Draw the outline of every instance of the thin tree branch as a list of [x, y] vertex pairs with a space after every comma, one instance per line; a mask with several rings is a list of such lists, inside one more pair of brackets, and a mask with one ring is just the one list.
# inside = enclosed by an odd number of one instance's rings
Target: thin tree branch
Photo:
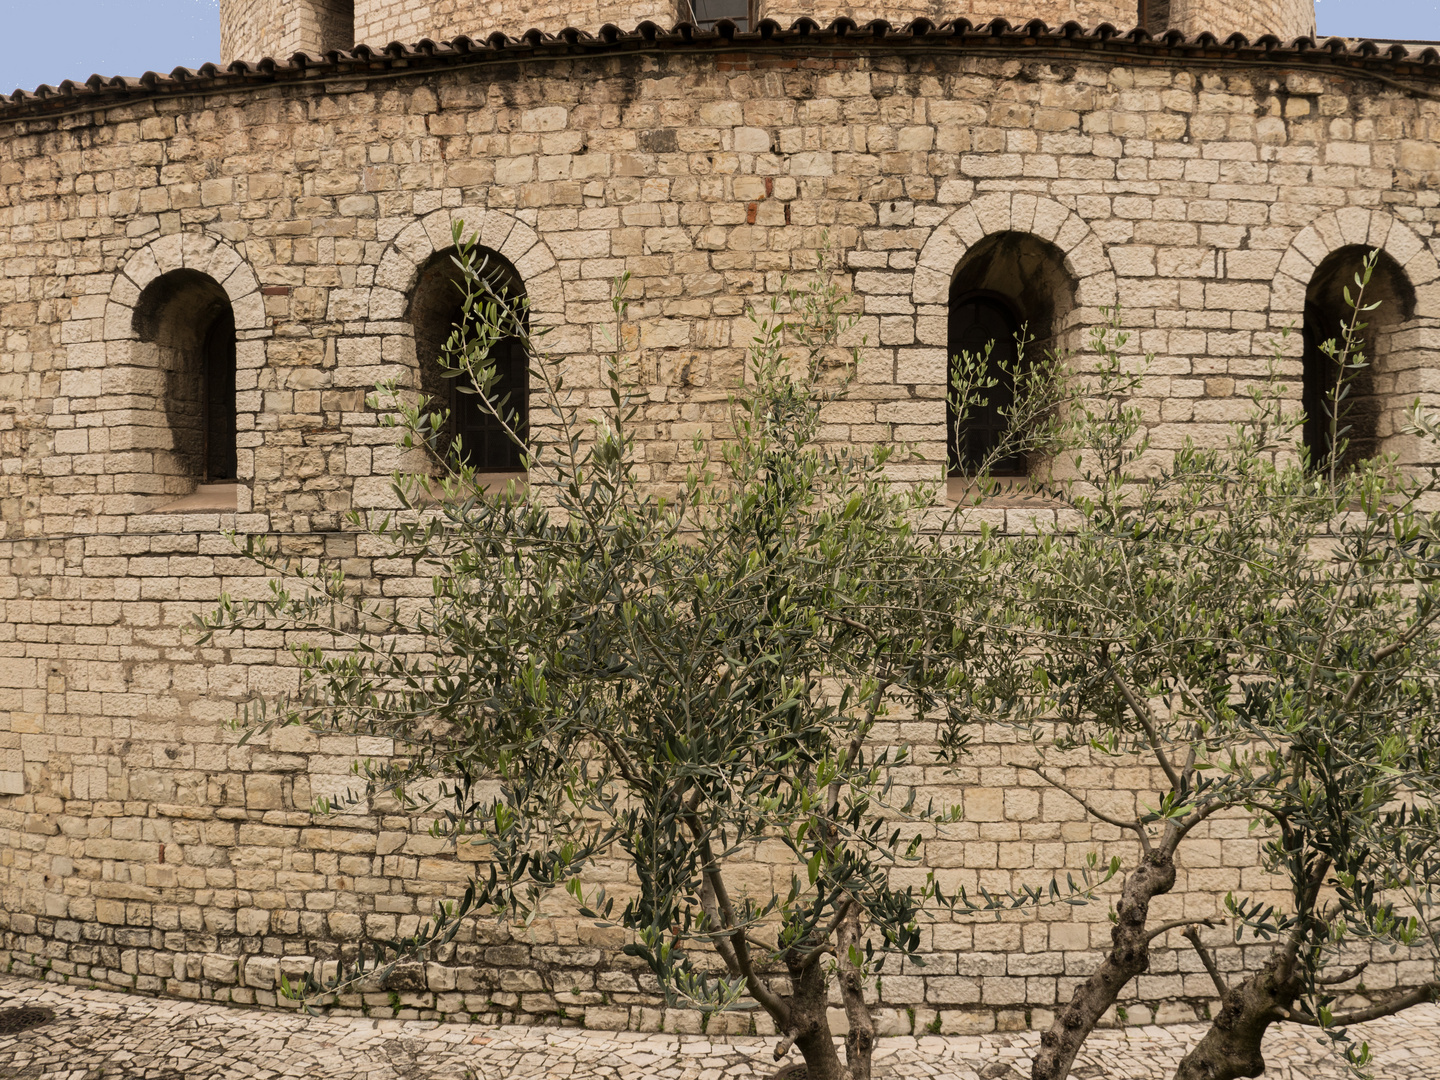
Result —
[[744, 977], [730, 941], [729, 929], [725, 926], [718, 907], [711, 882], [708, 876], [702, 876], [701, 903], [706, 915], [715, 926], [719, 932], [708, 939], [721, 957], [730, 975], [736, 978]]
[[1375, 667], [1391, 656], [1408, 646], [1432, 622], [1440, 615], [1440, 605], [1435, 605], [1427, 615], [1417, 621], [1397, 639], [1374, 653], [1367, 670], [1357, 673], [1341, 705], [1342, 711], [1347, 710], [1353, 703], [1363, 685], [1373, 676]]
[[797, 1028], [791, 1028], [785, 1032], [783, 1038], [776, 1045], [773, 1052], [774, 1059], [778, 1061], [787, 1055], [800, 1033]]
[[1161, 745], [1153, 717], [1147, 705], [1139, 699], [1135, 692], [1121, 676], [1110, 661], [1108, 653], [1102, 653], [1102, 664], [1110, 678], [1125, 699], [1144, 731], [1155, 755], [1176, 793], [1183, 789], [1180, 777]]
[[[696, 802], [693, 796], [686, 817], [687, 824], [695, 837], [704, 863], [702, 870], [713, 894], [721, 929], [729, 931], [729, 945], [733, 953], [734, 971], [744, 979], [749, 993], [776, 1021], [778, 1026], [789, 1026], [791, 1019], [790, 1008], [755, 971], [744, 929], [739, 924], [711, 846], [694, 812]], [[722, 950], [722, 959], [726, 959]]]
[[1203, 919], [1187, 919], [1173, 920], [1159, 925], [1147, 933], [1147, 941], [1152, 941], [1171, 930], [1188, 927], [1192, 929], [1199, 926], [1213, 928], [1216, 924], [1212, 918]]
[[586, 731], [604, 743], [612, 755], [623, 777], [633, 790], [639, 793], [648, 793], [652, 790], [651, 786], [638, 775], [629, 756], [610, 733], [595, 725], [576, 725], [581, 730]]
[[804, 958], [801, 967], [802, 971], [809, 969], [818, 961], [819, 957], [833, 950], [829, 943], [832, 936], [841, 924], [853, 906], [854, 901], [853, 897], [847, 897], [828, 926], [824, 930], [821, 939], [821, 943]]
[[1240, 801], [1234, 800], [1221, 799], [1198, 808], [1181, 821], [1179, 825], [1175, 827], [1173, 850], [1188, 833], [1214, 813], [1240, 805]]
[[1337, 985], [1348, 981], [1358, 976], [1369, 966], [1369, 961], [1364, 961], [1354, 967], [1331, 976], [1318, 977], [1314, 980], [1317, 985]]
[[1192, 925], [1182, 933], [1189, 941], [1199, 956], [1202, 963], [1222, 999], [1228, 992], [1228, 987], [1221, 975], [1211, 953], [1202, 943], [1197, 929]]
[[1050, 785], [1073, 799], [1095, 818], [1120, 829], [1136, 832], [1142, 848], [1148, 855], [1150, 851], [1150, 841], [1144, 826], [1138, 822], [1128, 822], [1110, 816], [1097, 809], [1070, 787], [1050, 777], [1039, 766], [1023, 765], [1019, 767], [1033, 772]]
[[[1414, 1006], [1431, 1002], [1440, 997], [1440, 981], [1432, 981], [1390, 1000], [1344, 1014], [1333, 1016], [1331, 1027], [1346, 1027], [1393, 1015]], [[1322, 1026], [1316, 1018], [1307, 1016], [1285, 1008], [1276, 1007], [1272, 1011], [1279, 1019], [1307, 1026], [1318, 1027]]]

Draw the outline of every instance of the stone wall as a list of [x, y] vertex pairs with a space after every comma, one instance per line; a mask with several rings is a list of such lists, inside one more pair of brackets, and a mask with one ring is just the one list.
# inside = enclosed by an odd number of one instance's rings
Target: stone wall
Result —
[[[415, 379], [414, 333], [405, 316], [418, 273], [462, 219], [514, 265], [576, 388], [596, 390], [612, 278], [631, 272], [631, 327], [645, 386], [643, 464], [655, 484], [679, 476], [694, 428], [719, 424], [749, 336], [742, 311], [777, 287], [781, 273], [806, 270], [827, 230], [861, 310], [859, 390], [830, 416], [836, 439], [910, 438], [928, 457], [899, 475], [941, 478], [948, 283], [968, 252], [998, 233], [1029, 233], [1055, 250], [1074, 295], [1059, 338], [1080, 350], [1103, 305], [1122, 303], [1134, 348], [1156, 354], [1142, 402], [1156, 447], [1221, 436], [1276, 346], [1298, 375], [1298, 323], [1311, 275], [1331, 251], [1382, 245], [1414, 289], [1415, 311], [1384, 326], [1376, 363], [1388, 414], [1417, 395], [1440, 403], [1440, 104], [1322, 67], [1191, 68], [1189, 60], [1018, 57], [893, 49], [881, 42], [810, 55], [685, 49], [437, 69], [140, 99], [57, 119], [0, 120], [0, 933], [13, 969], [192, 996], [274, 1003], [276, 981], [367, 931], [404, 930], [458, 885], [466, 869], [412, 821], [380, 809], [336, 820], [311, 818], [310, 797], [339, 789], [352, 758], [387, 746], [287, 731], [243, 746], [225, 723], [247, 697], [294, 684], [284, 642], [266, 634], [201, 646], [186, 628], [226, 590], [243, 595], [261, 585], [221, 530], [275, 534], [290, 550], [334, 555], [387, 591], [406, 590], [341, 523], [343, 511], [384, 507], [401, 452], [363, 398], [380, 378]], [[882, 1004], [891, 1025], [939, 1019], [943, 1030], [1043, 1022], [1109, 937], [1104, 904], [1021, 920], [926, 927], [927, 966], [887, 973]], [[694, 1016], [663, 1016], [602, 930], [558, 916], [526, 935], [484, 926], [444, 964], [410, 971], [391, 985], [407, 1009], [528, 1017], [562, 1008], [594, 1025], [685, 1026]], [[163, 444], [165, 346], [147, 338], [147, 295], [171, 281], [210, 281], [235, 318], [240, 485], [228, 511], [191, 502]], [[1018, 770], [1023, 751], [992, 733], [945, 790], [965, 804], [966, 822], [925, 848], [948, 888], [1035, 881], [1097, 849], [1132, 856], [1129, 848]], [[1243, 822], [1213, 821], [1154, 917], [1211, 914], [1229, 889], [1266, 890]], [[1188, 949], [1164, 948], [1131, 993], [1130, 1017], [1182, 1015], [1211, 991]], [[1147, 769], [1077, 765], [1068, 779], [1115, 810], [1131, 810], [1155, 784]], [[1373, 989], [1415, 976], [1387, 955], [1366, 973]], [[1037, 510], [987, 509], [1003, 527], [1027, 527]]]
[[500, 0], [359, 0], [357, 7], [358, 39], [379, 44], [395, 40], [410, 42], [426, 37], [442, 41], [462, 34], [481, 39], [497, 31], [515, 35], [534, 27], [552, 33], [571, 26], [594, 32], [607, 23], [630, 29], [648, 19], [668, 29], [680, 20], [676, 0]]
[[1222, 40], [1238, 30], [1253, 40], [1263, 33], [1273, 34], [1287, 42], [1298, 36], [1314, 36], [1316, 27], [1314, 0], [1249, 0], [1241, 5], [1227, 0], [1171, 0], [1171, 26], [1192, 36], [1208, 30]]
[[962, 0], [938, 6], [926, 0], [888, 0], [878, 3], [847, 4], [843, 2], [799, 3], [794, 0], [762, 0], [761, 14], [786, 25], [801, 17], [810, 17], [824, 25], [839, 17], [849, 17], [862, 24], [872, 19], [885, 19], [899, 26], [919, 17], [939, 21], [963, 17], [978, 25], [1002, 17], [1017, 27], [1036, 17], [1056, 27], [1074, 19], [1089, 28], [1107, 22], [1127, 31], [1137, 25], [1137, 0], [971, 0]]
[[285, 57], [296, 51], [295, 43], [287, 38], [285, 32], [286, 26], [278, 0], [226, 0], [220, 6], [221, 30], [221, 61], [225, 64], [244, 57]]
[[334, 49], [348, 49], [360, 39], [356, 35], [356, 5], [354, 0], [224, 0], [221, 4], [221, 57], [224, 64], [240, 59], [257, 60], [267, 56], [284, 60], [298, 51], [317, 56]]
[[[571, 26], [594, 32], [607, 22], [629, 29], [648, 19], [668, 29], [682, 18], [678, 0], [583, 0], [579, 4], [545, 0], [353, 0], [221, 0], [223, 62], [239, 59], [284, 58], [299, 50], [317, 54], [357, 42], [380, 46], [393, 41], [448, 40], [462, 34], [479, 38], [496, 31], [516, 34], [533, 27], [552, 33]], [[921, 17], [936, 21], [964, 17], [977, 24], [1001, 16], [1017, 26], [1037, 17], [1055, 27], [1073, 19], [1088, 27], [1107, 22], [1126, 32], [1141, 23], [1140, 0], [962, 0], [939, 7], [929, 0], [895, 0], [857, 5], [844, 3], [798, 4], [791, 0], [759, 0], [759, 15], [787, 25], [804, 16], [825, 24], [842, 15], [861, 23], [880, 18], [899, 26]], [[1222, 38], [1239, 29], [1253, 38], [1268, 31], [1286, 39], [1314, 32], [1314, 0], [1171, 0], [1167, 25], [1191, 34], [1209, 30]], [[1152, 30], [1167, 20], [1151, 11]]]

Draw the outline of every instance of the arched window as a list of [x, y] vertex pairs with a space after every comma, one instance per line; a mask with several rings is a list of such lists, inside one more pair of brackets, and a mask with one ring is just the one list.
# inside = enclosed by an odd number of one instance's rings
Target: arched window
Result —
[[[522, 472], [522, 453], [500, 422], [485, 406], [473, 383], [464, 376], [447, 373], [438, 360], [455, 329], [467, 317], [464, 309], [463, 274], [454, 262], [454, 248], [435, 255], [421, 272], [411, 304], [410, 320], [415, 336], [421, 389], [437, 408], [450, 411], [445, 433], [453, 441], [457, 438], [466, 462], [480, 472]], [[523, 438], [528, 429], [529, 359], [520, 338], [508, 337], [495, 344], [490, 358], [496, 365], [497, 383], [490, 388], [489, 396], [511, 420], [512, 427]], [[525, 299], [524, 286], [513, 266], [496, 252], [478, 249], [491, 287], [513, 304]]]
[[1170, 28], [1171, 12], [1171, 0], [1139, 0], [1136, 25], [1144, 29], [1153, 36], [1159, 36]]
[[[949, 471], [951, 475], [970, 475], [1000, 441], [1006, 429], [1005, 413], [1014, 402], [1014, 375], [1018, 358], [1017, 338], [1021, 325], [1009, 303], [998, 294], [972, 291], [955, 298], [950, 305], [949, 355], [954, 358], [964, 353], [983, 355], [987, 349], [996, 384], [980, 392], [985, 404], [972, 404], [957, 436], [953, 408], [948, 426], [950, 449]], [[1013, 455], [993, 465], [996, 475], [1024, 475], [1026, 463], [1022, 455]]]
[[346, 51], [352, 49], [356, 42], [354, 0], [303, 0], [298, 6], [298, 16], [301, 20], [299, 40], [300, 51], [315, 51], [321, 53], [337, 50]]
[[[155, 366], [161, 375], [154, 388], [156, 396], [148, 448], [153, 451], [155, 473], [195, 483], [233, 482], [237, 476], [236, 370], [236, 337], [233, 311], [227, 294], [215, 279], [195, 270], [181, 269], [160, 276], [145, 289], [135, 307], [134, 328], [140, 339], [156, 348]], [[160, 490], [172, 494], [189, 494], [164, 484]]]
[[[1004, 436], [1015, 391], [1014, 376], [1026, 364], [1059, 344], [1058, 336], [1074, 302], [1074, 287], [1058, 248], [1032, 234], [1009, 232], [992, 235], [979, 243], [965, 257], [952, 280], [949, 305], [948, 354], [953, 365], [962, 353], [982, 356], [989, 345], [990, 372], [997, 384], [980, 392], [985, 405], [971, 404], [962, 423], [947, 385], [947, 417], [948, 475], [971, 476]], [[1025, 454], [1017, 453], [992, 463], [991, 471], [998, 476], [1025, 476], [1031, 466]], [[1018, 354], [1017, 337], [1023, 329], [1031, 341], [1023, 357]]]
[[758, 21], [758, 0], [679, 0], [679, 17], [682, 22], [688, 22], [704, 29], [712, 29], [720, 19], [727, 19], [735, 23], [740, 31], [750, 31]]
[[1328, 460], [1337, 434], [1342, 434], [1346, 444], [1342, 468], [1376, 455], [1380, 449], [1384, 403], [1388, 384], [1386, 359], [1391, 328], [1413, 316], [1415, 294], [1402, 268], [1382, 250], [1364, 297], [1364, 304], [1380, 303], [1380, 307], [1360, 317], [1365, 326], [1358, 347], [1364, 351], [1368, 366], [1348, 373], [1348, 392], [1337, 403], [1336, 388], [1342, 373], [1333, 356], [1326, 354], [1325, 343], [1343, 344], [1343, 330], [1354, 314], [1344, 298], [1347, 287], [1353, 300], [1358, 293], [1356, 278], [1370, 249], [1357, 245], [1336, 250], [1321, 263], [1308, 286], [1303, 326], [1302, 401], [1305, 416], [1303, 438], [1312, 468], [1322, 468]]

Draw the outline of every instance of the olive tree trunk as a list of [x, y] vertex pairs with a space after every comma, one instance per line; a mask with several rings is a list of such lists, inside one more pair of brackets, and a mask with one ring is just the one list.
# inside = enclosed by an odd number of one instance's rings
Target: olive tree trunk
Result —
[[1297, 996], [1294, 982], [1281, 970], [1287, 966], [1281, 957], [1270, 961], [1258, 972], [1226, 991], [1218, 1015], [1199, 1044], [1185, 1056], [1174, 1074], [1176, 1080], [1234, 1080], [1257, 1077], [1265, 1072], [1265, 1064], [1261, 1050], [1266, 1031], [1277, 1019], [1276, 1008], [1289, 1008]]
[[870, 1080], [868, 1066], [864, 1074], [855, 1074], [840, 1060], [828, 1021], [828, 979], [824, 962], [816, 962], [803, 967], [796, 965], [791, 967], [792, 996], [787, 1000], [790, 1027], [780, 1047], [785, 1049], [792, 1040], [804, 1059], [806, 1080]]
[[1123, 888], [1112, 933], [1112, 946], [1097, 971], [1085, 981], [1041, 1038], [1040, 1047], [1032, 1067], [1032, 1080], [1066, 1080], [1083, 1042], [1132, 979], [1148, 970], [1150, 935], [1146, 928], [1151, 900], [1168, 892], [1175, 884], [1176, 873], [1172, 853], [1164, 848], [1146, 854]]

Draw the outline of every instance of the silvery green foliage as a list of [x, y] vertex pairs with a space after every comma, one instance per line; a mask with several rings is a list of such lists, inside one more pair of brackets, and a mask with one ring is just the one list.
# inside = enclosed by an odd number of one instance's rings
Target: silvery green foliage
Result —
[[[1017, 544], [1012, 556], [1033, 566], [1019, 588], [1036, 636], [1033, 680], [1056, 725], [1031, 725], [1043, 780], [1083, 801], [1090, 815], [1134, 838], [1138, 855], [1114, 912], [1113, 948], [1045, 1035], [1035, 1068], [1037, 1080], [1065, 1076], [1084, 1036], [1148, 962], [1148, 943], [1165, 931], [1184, 930], [1223, 999], [1213, 1030], [1179, 1069], [1185, 1080], [1258, 1075], [1264, 1066], [1259, 1044], [1269, 1023], [1292, 1020], [1328, 1029], [1359, 1069], [1369, 1050], [1346, 1042], [1345, 1025], [1435, 997], [1440, 981], [1360, 1010], [1336, 1008], [1336, 997], [1363, 972], [1344, 960], [1347, 946], [1428, 946], [1430, 958], [1440, 957], [1429, 919], [1437, 867], [1433, 846], [1440, 739], [1435, 707], [1440, 689], [1440, 518], [1424, 509], [1440, 486], [1432, 469], [1404, 472], [1388, 459], [1343, 468], [1345, 379], [1367, 362], [1359, 350], [1371, 258], [1356, 282], [1355, 315], [1342, 343], [1329, 343], [1342, 376], [1331, 396], [1332, 457], [1313, 462], [1293, 454], [1297, 425], [1275, 379], [1256, 381], [1250, 417], [1214, 447], [1187, 440], [1173, 455], [1152, 454], [1130, 395], [1142, 377], [1127, 370], [1117, 328], [1097, 332], [1096, 351], [1105, 359], [1091, 398], [1073, 409], [1074, 480], [1054, 486], [1053, 495], [1074, 511], [1074, 530]], [[1232, 894], [1224, 918], [1152, 924], [1149, 902], [1171, 889], [1188, 840], [1217, 813], [1249, 818], [1264, 868], [1277, 873], [1290, 894], [1283, 906]], [[1139, 761], [1150, 766], [1158, 791], [1138, 812], [1069, 788], [1049, 757], [1079, 747], [1120, 764]], [[1227, 982], [1199, 928], [1229, 921], [1236, 937], [1275, 943], [1263, 969]], [[1434, 433], [1434, 421], [1417, 412], [1415, 427]]]
[[[848, 299], [821, 269], [808, 288], [788, 287], [754, 318], [744, 385], [734, 392], [728, 437], [695, 440], [689, 474], [668, 492], [646, 482], [635, 452], [641, 400], [619, 350], [603, 364], [606, 402], [569, 391], [565, 359], [545, 355], [544, 336], [490, 287], [478, 250], [456, 230], [466, 314], [445, 350], [449, 369], [486, 392], [496, 383], [487, 349], [512, 334], [527, 340], [540, 402], [530, 410], [529, 484], [490, 493], [443, 438], [444, 418], [422, 400], [398, 407], [407, 445], [433, 451], [436, 470], [395, 477], [396, 513], [354, 521], [382, 557], [412, 568], [429, 589], [399, 601], [378, 598], [338, 567], [287, 562], [257, 539], [246, 550], [276, 575], [264, 602], [225, 602], [206, 628], [286, 627], [302, 679], [297, 695], [251, 711], [252, 731], [279, 723], [394, 739], [398, 757], [362, 763], [356, 799], [388, 793], [410, 810], [434, 815], [433, 834], [484, 851], [475, 880], [413, 940], [370, 943], [329, 985], [300, 987], [307, 995], [340, 988], [453, 936], [468, 914], [526, 923], [568, 895], [570, 914], [620, 927], [669, 1000], [710, 1011], [758, 1003], [783, 1035], [777, 1056], [797, 1044], [814, 1079], [868, 1076], [873, 1030], [863, 991], [889, 957], [916, 954], [927, 907], [969, 912], [1083, 899], [1106, 872], [1010, 897], [945, 895], [918, 863], [923, 841], [959, 815], [919, 797], [911, 785], [927, 758], [900, 738], [900, 721], [920, 719], [958, 752], [974, 719], [1013, 691], [1011, 658], [993, 661], [986, 628], [999, 617], [994, 538], [962, 539], [948, 523], [922, 531], [936, 492], [887, 479], [891, 447], [831, 446], [821, 440], [826, 407], [844, 397], [856, 357], [839, 347]], [[825, 1017], [829, 985], [837, 976], [850, 1021], [846, 1066], [839, 1063]], [[789, 869], [754, 861], [759, 843], [789, 854]], [[616, 340], [624, 338], [625, 303], [615, 300]], [[625, 887], [613, 887], [615, 861], [629, 868]]]

